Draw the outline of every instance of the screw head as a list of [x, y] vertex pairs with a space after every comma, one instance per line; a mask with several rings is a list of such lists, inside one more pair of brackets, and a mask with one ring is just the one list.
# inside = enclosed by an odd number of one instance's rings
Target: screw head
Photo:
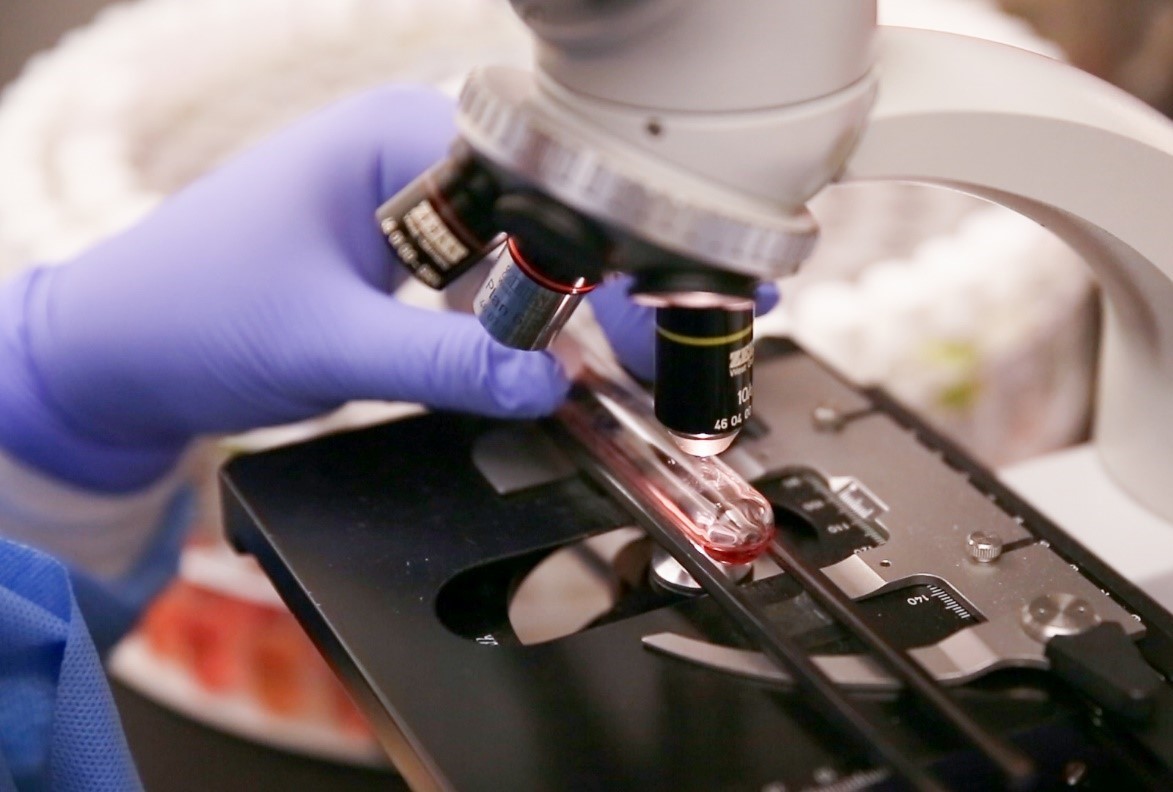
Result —
[[966, 541], [966, 548], [970, 558], [980, 563], [990, 563], [997, 560], [1003, 552], [1003, 541], [999, 536], [975, 530], [968, 535]]
[[828, 405], [820, 405], [814, 409], [811, 416], [814, 427], [817, 431], [824, 432], [837, 432], [845, 426], [847, 419], [845, 415], [835, 407]]
[[1021, 621], [1024, 631], [1033, 638], [1043, 643], [1058, 635], [1072, 635], [1081, 633], [1098, 625], [1101, 619], [1091, 604], [1081, 598], [1065, 593], [1057, 592], [1038, 596], [1024, 607], [1021, 614]]

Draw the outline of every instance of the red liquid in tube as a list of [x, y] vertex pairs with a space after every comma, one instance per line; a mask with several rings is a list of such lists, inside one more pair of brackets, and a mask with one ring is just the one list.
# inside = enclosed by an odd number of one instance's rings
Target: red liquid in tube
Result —
[[577, 440], [650, 509], [672, 524], [713, 560], [727, 564], [750, 563], [767, 549], [775, 533], [772, 507], [767, 499], [718, 457], [695, 458], [682, 452], [655, 419], [650, 397], [632, 382], [587, 370], [570, 399], [556, 415]]

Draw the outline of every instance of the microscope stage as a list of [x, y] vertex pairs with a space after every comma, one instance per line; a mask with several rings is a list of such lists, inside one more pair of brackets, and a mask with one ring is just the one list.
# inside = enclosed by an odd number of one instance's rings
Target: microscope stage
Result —
[[[688, 596], [649, 581], [655, 548], [628, 510], [565, 454], [565, 439], [553, 423], [510, 423], [435, 412], [234, 460], [222, 472], [227, 525], [238, 548], [255, 556], [364, 710], [399, 769], [415, 788], [521, 790], [898, 788], [898, 782], [830, 726], [708, 596]], [[855, 391], [789, 343], [765, 340], [758, 346], [758, 413], [726, 459], [773, 502], [778, 528], [857, 603], [862, 616], [931, 672], [976, 721], [1012, 740], [1035, 760], [1046, 786], [1160, 788], [1173, 783], [1173, 695], [1152, 671], [1088, 683], [1094, 662], [1076, 649], [1059, 675], [1044, 641], [1064, 633], [1042, 606], [1075, 602], [1100, 625], [1113, 625], [1112, 650], [1145, 660], [1165, 677], [1173, 668], [1173, 619], [955, 449], [880, 394]], [[953, 787], [981, 789], [999, 785], [993, 771], [922, 714], [859, 644], [774, 565], [760, 561], [745, 588], [778, 628], [799, 642], [915, 759]], [[1001, 548], [994, 560], [977, 560], [975, 534]], [[1142, 714], [1121, 690], [1137, 692], [1148, 683]]]

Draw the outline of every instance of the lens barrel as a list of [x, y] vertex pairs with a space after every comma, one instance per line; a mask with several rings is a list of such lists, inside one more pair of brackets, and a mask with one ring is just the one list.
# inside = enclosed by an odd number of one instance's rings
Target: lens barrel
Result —
[[380, 229], [400, 260], [419, 280], [436, 289], [442, 289], [478, 262], [490, 251], [499, 235], [493, 216], [493, 205], [499, 193], [492, 175], [468, 153], [458, 151], [421, 175], [380, 207], [375, 214]]
[[534, 350], [546, 348], [565, 324], [586, 293], [594, 289], [598, 282], [581, 277], [569, 282], [561, 282], [542, 272], [524, 253], [519, 240], [511, 237], [503, 247], [497, 260], [474, 300], [474, 312], [485, 329], [500, 343], [517, 349]]
[[710, 456], [725, 450], [752, 414], [753, 309], [699, 308], [670, 306], [657, 308], [655, 415], [684, 450], [696, 456]]

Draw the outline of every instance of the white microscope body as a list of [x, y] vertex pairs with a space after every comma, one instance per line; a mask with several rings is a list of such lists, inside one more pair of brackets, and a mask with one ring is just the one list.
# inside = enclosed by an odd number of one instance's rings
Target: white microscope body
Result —
[[[943, 186], [977, 195], [1016, 210], [1054, 231], [1088, 260], [1104, 292], [1104, 327], [1093, 437], [1087, 446], [1034, 461], [1006, 474], [1006, 479], [1040, 510], [1168, 607], [1173, 607], [1173, 581], [1163, 591], [1160, 578], [1173, 569], [1173, 258], [1173, 221], [1164, 215], [1173, 202], [1173, 123], [1122, 92], [1073, 68], [1037, 55], [987, 42], [930, 31], [875, 27], [875, 2], [864, 0], [628, 0], [607, 5], [580, 0], [513, 0], [514, 7], [539, 38], [536, 74], [507, 74], [507, 98], [526, 120], [516, 137], [486, 132], [485, 108], [462, 115], [463, 134], [481, 153], [532, 179], [566, 204], [651, 242], [711, 266], [766, 279], [788, 274], [808, 250], [814, 228], [802, 204], [829, 181], [899, 180]], [[507, 147], [538, 128], [544, 145]]]

